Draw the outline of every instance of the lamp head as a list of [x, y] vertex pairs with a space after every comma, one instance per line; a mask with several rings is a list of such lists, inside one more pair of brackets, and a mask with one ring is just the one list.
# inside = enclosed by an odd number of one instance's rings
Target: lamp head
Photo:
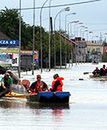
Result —
[[71, 14], [76, 15], [75, 11], [74, 13]]
[[94, 33], [91, 31], [89, 31], [89, 33]]
[[80, 21], [78, 20], [74, 21], [70, 22], [72, 23], [78, 23]]
[[70, 11], [70, 7], [66, 7], [65, 10], [66, 11]]

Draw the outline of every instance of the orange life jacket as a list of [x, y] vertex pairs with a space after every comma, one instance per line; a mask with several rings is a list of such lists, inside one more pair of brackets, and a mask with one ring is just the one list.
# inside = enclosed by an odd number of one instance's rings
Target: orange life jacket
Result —
[[64, 78], [62, 77], [58, 77], [52, 81], [52, 86], [51, 91], [62, 91], [63, 89], [63, 84], [62, 80], [64, 80]]

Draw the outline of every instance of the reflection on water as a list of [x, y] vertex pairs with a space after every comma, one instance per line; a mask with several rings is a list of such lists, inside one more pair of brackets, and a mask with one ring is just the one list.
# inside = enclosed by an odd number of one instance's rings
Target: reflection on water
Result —
[[33, 109], [69, 109], [69, 104], [60, 104], [48, 103], [44, 104], [46, 103], [27, 103], [28, 106]]
[[46, 103], [33, 103], [27, 102], [24, 100], [20, 100], [22, 99], [14, 100], [16, 99], [13, 100], [9, 99], [11, 100], [7, 99], [5, 100], [1, 99], [0, 102], [0, 108], [21, 108], [28, 107], [32, 109], [69, 109], [69, 104], [68, 103], [66, 104], [62, 104], [48, 103], [44, 104]]
[[24, 101], [22, 102], [21, 100], [19, 101], [16, 100], [16, 102], [14, 98], [14, 100], [8, 99], [1, 99], [0, 102], [0, 108], [6, 108], [4, 109], [8, 108], [12, 109], [10, 108], [21, 108], [26, 107], [26, 102]]
[[45, 126], [46, 130], [53, 130], [53, 126], [57, 125], [55, 124], [59, 125], [59, 123], [63, 122], [64, 112], [67, 110], [69, 110], [69, 104], [49, 104], [31, 103], [24, 101], [26, 100], [16, 99], [12, 100], [6, 99], [0, 99], [0, 129], [7, 130], [15, 130], [13, 129], [20, 130], [32, 130], [34, 128], [38, 130], [43, 130], [43, 126], [44, 128]]

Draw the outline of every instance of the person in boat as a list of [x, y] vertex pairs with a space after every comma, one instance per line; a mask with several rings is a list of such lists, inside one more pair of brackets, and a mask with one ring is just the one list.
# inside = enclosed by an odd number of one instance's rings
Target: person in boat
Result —
[[38, 79], [36, 81], [32, 83], [29, 89], [30, 92], [32, 93], [36, 93], [44, 91], [48, 91], [48, 85], [43, 81], [41, 81], [41, 75], [37, 75], [36, 79]]
[[94, 77], [96, 77], [100, 76], [100, 71], [98, 67], [97, 66], [93, 72], [92, 72]]
[[5, 71], [10, 74], [10, 75], [13, 80], [12, 90], [14, 91], [14, 90], [18, 92], [23, 92], [24, 93], [29, 92], [29, 88], [30, 82], [29, 80], [23, 80], [21, 81], [19, 77], [14, 73], [10, 70]]
[[59, 76], [60, 75], [57, 74], [53, 75], [53, 79], [54, 79], [52, 82], [52, 88], [51, 86], [50, 91], [54, 92], [58, 91], [62, 91], [63, 89], [63, 84], [62, 80], [64, 80], [64, 78]]
[[17, 76], [10, 70], [5, 71], [10, 74], [10, 75], [13, 80], [13, 84], [20, 84], [20, 78], [19, 80], [18, 76]]
[[100, 76], [106, 76], [107, 74], [107, 70], [105, 65], [103, 65], [103, 66], [100, 70]]
[[5, 73], [4, 77], [1, 79], [0, 93], [0, 97], [5, 96], [5, 94], [9, 93], [10, 91], [11, 93], [11, 87], [13, 83], [13, 79], [11, 77], [9, 73]]

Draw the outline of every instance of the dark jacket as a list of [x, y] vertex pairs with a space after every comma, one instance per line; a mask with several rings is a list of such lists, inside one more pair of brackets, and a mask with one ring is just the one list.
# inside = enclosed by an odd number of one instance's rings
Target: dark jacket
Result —
[[48, 87], [46, 83], [42, 81], [41, 80], [39, 84], [38, 81], [36, 81], [32, 83], [29, 89], [32, 93], [33, 92], [37, 93], [41, 91], [45, 91], [48, 90]]

